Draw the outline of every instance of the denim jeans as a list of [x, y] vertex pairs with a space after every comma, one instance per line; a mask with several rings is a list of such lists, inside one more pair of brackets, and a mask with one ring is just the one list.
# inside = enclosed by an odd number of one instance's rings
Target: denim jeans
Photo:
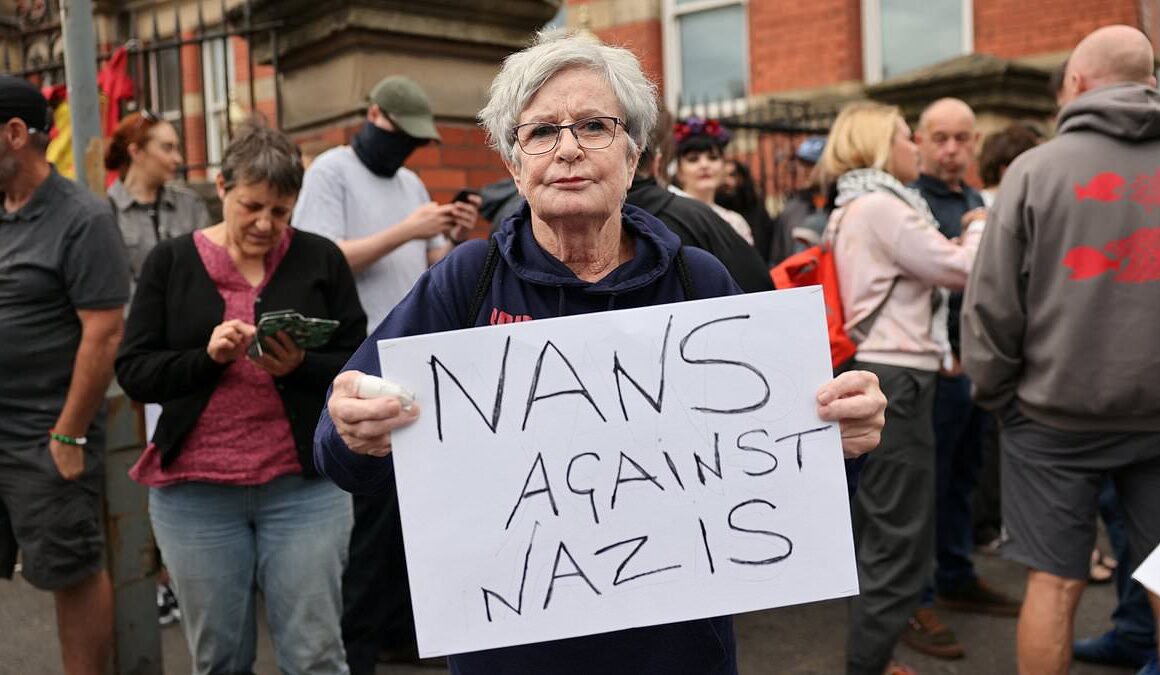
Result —
[[990, 415], [973, 404], [970, 394], [970, 381], [966, 376], [938, 377], [934, 409], [934, 431], [936, 442], [936, 535], [934, 588], [929, 585], [924, 592], [923, 605], [930, 605], [936, 587], [939, 592], [952, 592], [975, 580], [976, 573], [970, 556], [974, 548], [973, 523], [971, 508], [971, 496], [977, 482], [982, 459], [981, 449], [987, 425], [994, 423]]
[[267, 618], [280, 672], [290, 675], [309, 673], [347, 674], [340, 629], [342, 602], [340, 579], [347, 559], [349, 538], [353, 520], [351, 496], [324, 479], [283, 476], [261, 486], [234, 486], [193, 482], [151, 489], [149, 505], [154, 532], [172, 579], [183, 615], [182, 624], [192, 657], [194, 674], [251, 673], [256, 651], [256, 592], [263, 592]]
[[1111, 479], [1105, 479], [1104, 487], [1099, 498], [1099, 510], [1107, 528], [1108, 536], [1113, 548], [1114, 555], [1119, 563], [1114, 574], [1118, 603], [1111, 617], [1119, 640], [1142, 648], [1156, 649], [1156, 630], [1155, 619], [1143, 586], [1131, 578], [1131, 572], [1144, 560], [1131, 558], [1125, 516], [1116, 493], [1114, 483]]

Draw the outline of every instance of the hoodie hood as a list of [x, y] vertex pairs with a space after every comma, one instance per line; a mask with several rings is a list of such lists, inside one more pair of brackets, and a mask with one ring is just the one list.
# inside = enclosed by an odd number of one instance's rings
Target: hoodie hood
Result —
[[1132, 142], [1146, 141], [1160, 138], [1160, 90], [1142, 84], [1126, 83], [1102, 87], [1083, 94], [1060, 112], [1058, 124], [1060, 134], [1081, 131], [1091, 131]]
[[634, 241], [635, 251], [632, 259], [594, 284], [578, 278], [567, 266], [544, 250], [535, 239], [532, 231], [530, 208], [525, 202], [519, 211], [505, 220], [495, 235], [499, 250], [508, 265], [521, 280], [535, 285], [579, 289], [586, 293], [599, 295], [628, 293], [648, 285], [667, 272], [681, 246], [680, 239], [652, 215], [642, 209], [626, 204], [622, 208], [622, 227]]

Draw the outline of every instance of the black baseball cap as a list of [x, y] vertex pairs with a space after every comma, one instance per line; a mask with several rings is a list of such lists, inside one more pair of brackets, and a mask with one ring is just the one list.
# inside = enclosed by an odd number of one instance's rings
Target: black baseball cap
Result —
[[7, 75], [0, 75], [0, 125], [16, 118], [22, 119], [30, 129], [42, 132], [48, 131], [51, 124], [51, 116], [47, 100], [38, 88], [32, 83], [24, 78]]

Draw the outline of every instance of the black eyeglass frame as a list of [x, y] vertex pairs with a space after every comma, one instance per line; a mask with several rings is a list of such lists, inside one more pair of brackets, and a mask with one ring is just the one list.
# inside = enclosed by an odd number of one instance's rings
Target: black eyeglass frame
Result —
[[[614, 116], [590, 116], [565, 125], [560, 125], [547, 122], [531, 122], [518, 125], [512, 128], [511, 133], [512, 139], [524, 154], [531, 156], [537, 156], [552, 152], [559, 144], [562, 131], [566, 129], [571, 132], [579, 147], [586, 150], [601, 150], [611, 146], [615, 142], [617, 126], [622, 127], [627, 131], [627, 127], [623, 120]], [[612, 131], [609, 142], [605, 145], [597, 147], [592, 147], [584, 145], [575, 129], [576, 126], [581, 125], [592, 120], [613, 120]], [[553, 144], [548, 148], [540, 152], [531, 152], [526, 149], [519, 138], [519, 129], [531, 126], [548, 126], [556, 128], [556, 135]]]

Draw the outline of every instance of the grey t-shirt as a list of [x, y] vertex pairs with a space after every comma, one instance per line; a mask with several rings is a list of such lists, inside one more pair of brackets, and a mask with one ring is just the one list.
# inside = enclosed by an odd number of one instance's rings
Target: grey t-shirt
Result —
[[85, 191], [53, 170], [28, 203], [12, 214], [5, 211], [0, 198], [0, 447], [37, 442], [44, 438], [58, 418], [69, 388], [82, 327], [76, 310], [120, 308], [129, 298], [129, 265], [118, 228], [107, 201]]
[[[398, 224], [430, 198], [420, 179], [408, 169], [402, 167], [392, 178], [377, 176], [364, 166], [348, 145], [325, 151], [311, 165], [306, 174], [293, 216], [294, 228], [316, 233], [335, 241], [364, 238]], [[373, 330], [409, 291], [428, 266], [428, 250], [445, 246], [449, 242], [443, 235], [424, 240], [410, 240], [354, 276], [361, 303], [368, 319], [368, 330]]]

